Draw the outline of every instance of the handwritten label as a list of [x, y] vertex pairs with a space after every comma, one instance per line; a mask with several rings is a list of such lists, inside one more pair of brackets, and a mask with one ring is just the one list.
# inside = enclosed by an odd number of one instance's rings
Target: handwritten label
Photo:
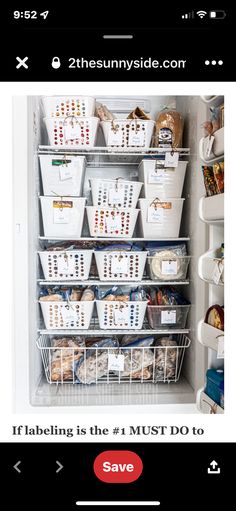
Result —
[[61, 255], [63, 256], [59, 256], [57, 257], [57, 261], [58, 273], [61, 274], [73, 274], [74, 270], [74, 258], [72, 257], [70, 257], [66, 254]]
[[118, 354], [120, 355], [110, 354], [108, 356], [108, 371], [124, 371], [124, 355]]
[[124, 203], [124, 189], [122, 188], [115, 190], [117, 189], [110, 189], [109, 192], [109, 204], [113, 206], [120, 205], [121, 207]]
[[53, 208], [53, 220], [54, 224], [69, 224], [70, 222], [70, 209], [66, 208]]
[[108, 136], [108, 140], [107, 145], [110, 146], [121, 146], [122, 144], [123, 138], [122, 131], [123, 130], [119, 129], [116, 131], [112, 129], [109, 132]]
[[74, 169], [72, 165], [61, 165], [59, 168], [59, 172], [60, 180], [63, 181], [70, 179], [74, 176]]
[[74, 306], [67, 305], [67, 306], [61, 308], [61, 314], [63, 321], [63, 322], [68, 323], [74, 322], [78, 320], [78, 316]]
[[148, 213], [147, 222], [152, 223], [163, 223], [164, 217], [164, 212], [163, 208], [159, 207], [154, 207], [152, 206], [148, 208]]
[[129, 132], [129, 136], [128, 145], [131, 146], [144, 146], [145, 138], [145, 131], [140, 131], [136, 132], [135, 130], [130, 129]]
[[169, 260], [163, 260], [161, 263], [161, 273], [164, 275], [177, 275], [177, 261]]
[[121, 220], [121, 216], [119, 215], [111, 215], [108, 217], [106, 217], [106, 222], [107, 232], [111, 233], [115, 233], [116, 231], [120, 231], [122, 227]]
[[127, 274], [128, 272], [128, 258], [121, 255], [122, 256], [117, 257], [113, 256], [111, 262], [111, 273], [114, 274], [118, 273], [123, 274]]
[[149, 169], [148, 176], [148, 184], [162, 184], [164, 181], [166, 177], [166, 173], [164, 169], [160, 167], [161, 168], [156, 167], [156, 169], [150, 170]]
[[166, 152], [165, 156], [165, 160], [164, 165], [166, 167], [177, 167], [178, 165], [179, 157], [179, 153], [177, 152]]
[[122, 307], [118, 309], [115, 309], [114, 312], [114, 319], [115, 325], [119, 326], [124, 325], [128, 325], [130, 320], [129, 310], [128, 307]]
[[64, 134], [65, 140], [72, 140], [79, 139], [81, 135], [81, 131], [80, 124], [76, 123], [71, 124], [71, 123], [69, 124], [64, 126]]
[[176, 322], [176, 310], [170, 310], [166, 311], [161, 311], [161, 324], [175, 324]]

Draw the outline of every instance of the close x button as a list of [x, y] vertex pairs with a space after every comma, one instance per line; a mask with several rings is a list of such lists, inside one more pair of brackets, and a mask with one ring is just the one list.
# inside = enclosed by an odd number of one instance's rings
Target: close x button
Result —
[[93, 466], [95, 474], [102, 482], [109, 483], [130, 483], [135, 481], [139, 478], [142, 473], [143, 469], [143, 464], [141, 458], [135, 453], [131, 451], [123, 450], [117, 451], [113, 450], [111, 451], [105, 451], [98, 455], [95, 460]]

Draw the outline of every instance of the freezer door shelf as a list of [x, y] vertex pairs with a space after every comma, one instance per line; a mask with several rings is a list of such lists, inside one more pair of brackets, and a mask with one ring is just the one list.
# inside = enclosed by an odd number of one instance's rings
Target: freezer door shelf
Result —
[[206, 394], [205, 395], [204, 389], [200, 389], [197, 394], [197, 407], [200, 412], [204, 414], [224, 414], [224, 409], [223, 409], [218, 405]]
[[223, 193], [209, 197], [202, 197], [199, 202], [199, 216], [201, 220], [212, 225], [217, 224], [222, 225], [224, 222], [224, 193]]
[[218, 329], [204, 322], [203, 318], [200, 322], [199, 320], [197, 334], [198, 332], [198, 340], [202, 345], [215, 351], [218, 352], [218, 348], [219, 340], [224, 343], [224, 331]]

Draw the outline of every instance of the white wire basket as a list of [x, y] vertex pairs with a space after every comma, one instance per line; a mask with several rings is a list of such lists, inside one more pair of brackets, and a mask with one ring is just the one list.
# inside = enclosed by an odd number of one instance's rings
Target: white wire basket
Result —
[[168, 258], [168, 257], [157, 252], [154, 256], [147, 256], [147, 271], [151, 279], [152, 280], [163, 281], [182, 281], [186, 280], [187, 276], [188, 268], [191, 257], [189, 256], [182, 256], [174, 255]]
[[111, 121], [102, 121], [101, 124], [103, 130], [106, 146], [110, 147], [114, 150], [115, 149], [123, 149], [128, 148], [133, 150], [148, 149], [151, 144], [152, 138], [155, 122], [151, 120], [131, 119], [118, 119]]
[[95, 98], [86, 96], [46, 96], [42, 98], [45, 113], [45, 117], [66, 117], [71, 115], [75, 116], [84, 117], [89, 117], [94, 115], [95, 109]]
[[168, 329], [174, 328], [183, 329], [186, 327], [187, 317], [190, 309], [190, 305], [147, 305], [147, 315], [149, 324], [151, 328], [156, 330], [169, 328]]
[[140, 223], [141, 235], [145, 238], [152, 239], [166, 237], [178, 237], [179, 235], [181, 220], [183, 205], [185, 199], [177, 198], [179, 199], [167, 198], [161, 201], [158, 197], [154, 199], [139, 199], [140, 215]]
[[116, 237], [131, 238], [133, 235], [139, 211], [138, 209], [128, 208], [113, 208], [93, 206], [87, 206], [86, 208], [88, 220], [89, 225], [90, 235], [94, 237]]
[[134, 251], [106, 251], [102, 250], [100, 251], [95, 251], [94, 253], [99, 276], [99, 279], [103, 281], [141, 281], [143, 277], [144, 270], [147, 257], [147, 252], [143, 251], [142, 252]]
[[65, 251], [43, 251], [39, 252], [39, 255], [45, 279], [50, 280], [87, 280], [89, 276], [90, 269], [93, 252], [92, 250], [67, 250]]
[[136, 329], [142, 329], [144, 319], [147, 306], [147, 302], [143, 301], [133, 301], [125, 302], [115, 301], [97, 300], [96, 302], [99, 324], [101, 329]]
[[104, 206], [112, 207], [131, 208], [135, 208], [139, 197], [142, 186], [142, 183], [133, 181], [127, 181], [120, 178], [115, 179], [111, 180], [108, 179], [90, 178], [92, 197], [93, 205], [96, 206], [106, 207]]
[[139, 178], [144, 184], [142, 191], [142, 197], [149, 198], [158, 197], [162, 199], [166, 197], [173, 198], [180, 198], [182, 195], [184, 180], [188, 161], [179, 161], [178, 166], [176, 167], [165, 167], [163, 160], [149, 159], [143, 159], [139, 166]]
[[96, 117], [84, 117], [80, 118], [72, 116], [66, 117], [45, 118], [44, 120], [47, 129], [49, 140], [51, 146], [65, 148], [73, 147], [74, 148], [87, 150], [91, 149], [95, 146], [97, 131], [99, 123], [99, 119]]
[[44, 196], [40, 197], [42, 213], [44, 232], [44, 236], [61, 237], [80, 237], [82, 231], [86, 198], [70, 197], [71, 196], [63, 197], [55, 197]]
[[[40, 351], [46, 379], [49, 384], [119, 384], [126, 383], [130, 384], [145, 383], [166, 383], [177, 382], [180, 378], [185, 352], [192, 342], [185, 334], [181, 334], [176, 337], [176, 346], [169, 346], [140, 347], [96, 348], [92, 347], [88, 348], [54, 347], [53, 342], [53, 337], [48, 335], [41, 335], [37, 342], [37, 346]], [[78, 364], [80, 367], [78, 371]]]
[[74, 156], [66, 155], [62, 156], [50, 155], [39, 155], [43, 187], [43, 191], [44, 195], [62, 195], [81, 196], [83, 191], [83, 184], [86, 161], [85, 157], [81, 156]]
[[75, 301], [71, 302], [61, 301], [39, 301], [41, 308], [46, 329], [78, 329], [85, 330], [89, 328], [90, 322], [92, 317], [94, 306], [94, 301], [81, 301], [79, 302]]

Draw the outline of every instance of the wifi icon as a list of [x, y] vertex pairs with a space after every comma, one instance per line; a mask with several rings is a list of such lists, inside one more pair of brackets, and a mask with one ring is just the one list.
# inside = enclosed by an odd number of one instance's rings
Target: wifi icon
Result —
[[207, 14], [207, 12], [202, 10], [201, 11], [197, 11], [197, 13], [196, 13], [201, 19], [205, 17]]

